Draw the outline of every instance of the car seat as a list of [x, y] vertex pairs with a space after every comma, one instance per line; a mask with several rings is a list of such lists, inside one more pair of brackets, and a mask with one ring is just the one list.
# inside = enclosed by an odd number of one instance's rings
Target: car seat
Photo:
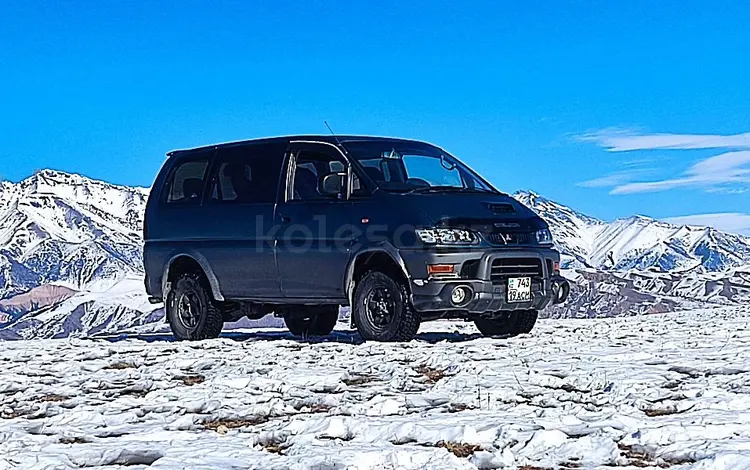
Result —
[[227, 163], [223, 170], [223, 175], [229, 179], [236, 196], [236, 201], [243, 202], [252, 201], [252, 194], [253, 190], [251, 180], [247, 177], [245, 165], [240, 163]]
[[316, 199], [320, 198], [320, 194], [318, 191], [318, 179], [314, 172], [309, 168], [297, 166], [295, 174], [294, 193], [295, 199], [307, 200], [308, 199]]
[[187, 200], [200, 199], [202, 195], [204, 183], [202, 179], [198, 178], [186, 178], [183, 180], [182, 187], [183, 196], [182, 200]]

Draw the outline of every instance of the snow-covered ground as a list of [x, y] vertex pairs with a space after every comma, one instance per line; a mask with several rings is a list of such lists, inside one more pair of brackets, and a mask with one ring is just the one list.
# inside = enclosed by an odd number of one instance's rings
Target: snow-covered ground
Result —
[[750, 307], [732, 308], [660, 315], [592, 320], [544, 320], [532, 334], [512, 339], [481, 339], [470, 323], [428, 322], [417, 340], [403, 344], [360, 343], [358, 336], [344, 328], [321, 342], [300, 342], [279, 330], [252, 331], [238, 337], [194, 343], [130, 340], [117, 342], [72, 339], [0, 342], [0, 468], [115, 468], [124, 464], [133, 469], [323, 469], [624, 468], [656, 467], [737, 470], [750, 468]]

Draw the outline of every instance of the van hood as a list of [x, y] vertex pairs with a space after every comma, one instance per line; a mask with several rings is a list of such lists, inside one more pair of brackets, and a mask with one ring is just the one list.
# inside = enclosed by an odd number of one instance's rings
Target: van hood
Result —
[[420, 193], [399, 195], [397, 201], [405, 207], [415, 207], [426, 217], [433, 226], [474, 228], [483, 231], [493, 231], [500, 230], [514, 232], [519, 231], [535, 231], [549, 227], [534, 211], [506, 194], [454, 193]]

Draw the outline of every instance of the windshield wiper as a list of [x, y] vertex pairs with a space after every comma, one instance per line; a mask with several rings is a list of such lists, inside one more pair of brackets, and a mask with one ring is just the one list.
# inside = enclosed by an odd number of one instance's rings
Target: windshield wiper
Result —
[[494, 191], [487, 190], [478, 188], [460, 187], [456, 186], [445, 185], [441, 186], [417, 187], [407, 192], [419, 193], [426, 192], [466, 192], [489, 193], [494, 194]]

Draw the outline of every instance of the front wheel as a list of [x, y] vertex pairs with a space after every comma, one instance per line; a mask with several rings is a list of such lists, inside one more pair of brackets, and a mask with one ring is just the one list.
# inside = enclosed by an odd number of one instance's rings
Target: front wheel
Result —
[[487, 336], [514, 336], [529, 333], [534, 327], [538, 317], [538, 313], [535, 309], [528, 311], [518, 311], [508, 312], [506, 318], [500, 319], [485, 319], [479, 318], [475, 320], [475, 325], [482, 335]]
[[179, 276], [174, 284], [174, 288], [169, 294], [166, 309], [166, 315], [172, 331], [177, 340], [197, 340], [217, 338], [221, 333], [223, 326], [223, 318], [220, 311], [214, 306], [213, 300], [202, 279], [198, 274], [186, 273]]
[[359, 333], [364, 340], [387, 341], [410, 341], [415, 337], [420, 325], [420, 317], [410, 304], [406, 287], [403, 283], [380, 271], [370, 271], [363, 276], [356, 286], [354, 294], [354, 304], [352, 310], [353, 319]]
[[284, 315], [284, 320], [288, 329], [293, 335], [305, 338], [313, 336], [326, 336], [332, 332], [338, 320], [338, 306], [332, 306], [308, 307], [301, 307], [292, 313], [288, 313]]

